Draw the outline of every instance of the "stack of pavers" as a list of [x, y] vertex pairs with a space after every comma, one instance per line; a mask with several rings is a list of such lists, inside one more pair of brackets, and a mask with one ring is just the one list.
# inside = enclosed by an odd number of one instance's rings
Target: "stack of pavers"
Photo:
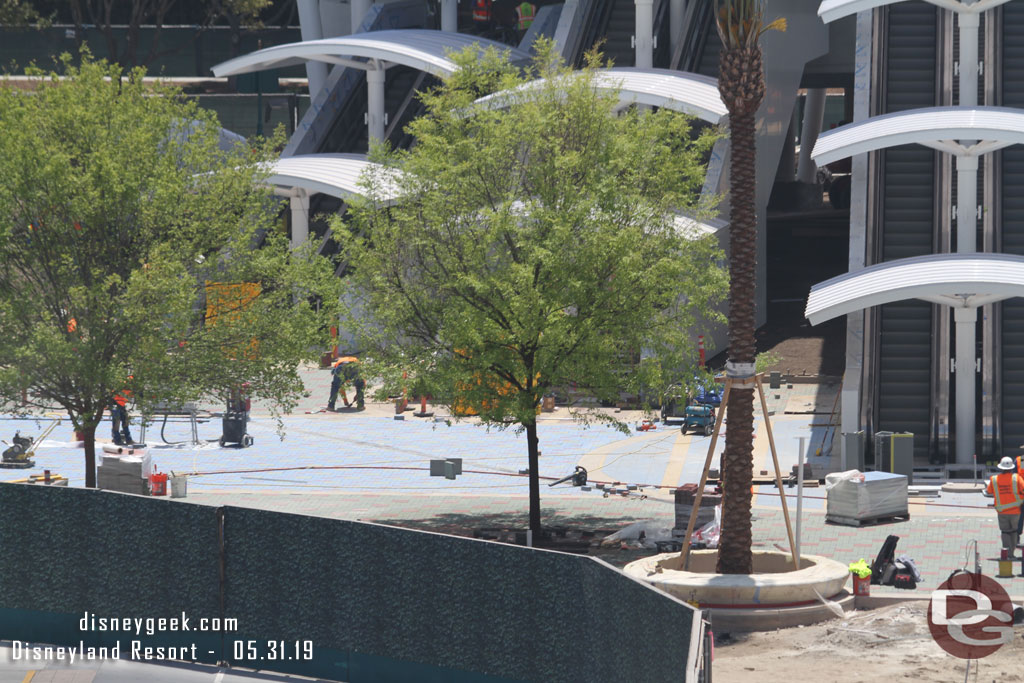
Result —
[[[691, 483], [682, 485], [675, 490], [675, 527], [673, 535], [684, 536], [688, 525], [699, 485]], [[695, 531], [701, 529], [704, 525], [715, 520], [715, 507], [721, 503], [721, 494], [709, 493], [705, 492], [702, 496], [694, 527]]]
[[865, 472], [863, 482], [852, 479], [842, 479], [827, 491], [827, 511], [826, 520], [830, 522], [854, 526], [897, 517], [909, 518], [908, 505], [908, 484], [906, 475], [883, 472]]
[[97, 472], [97, 484], [99, 488], [109, 490], [142, 495], [149, 495], [149, 487], [148, 478], [151, 471], [151, 456], [147, 453], [140, 455], [116, 455], [103, 453]]

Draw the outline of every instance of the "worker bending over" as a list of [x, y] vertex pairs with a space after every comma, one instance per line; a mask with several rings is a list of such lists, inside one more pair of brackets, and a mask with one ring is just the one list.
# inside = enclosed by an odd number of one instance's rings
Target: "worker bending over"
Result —
[[[357, 358], [353, 356], [343, 356], [334, 361], [332, 369], [332, 380], [327, 411], [334, 411], [339, 392], [346, 408], [351, 406], [344, 388], [347, 383], [355, 380], [359, 376], [356, 368]], [[360, 392], [356, 385], [358, 401]]]

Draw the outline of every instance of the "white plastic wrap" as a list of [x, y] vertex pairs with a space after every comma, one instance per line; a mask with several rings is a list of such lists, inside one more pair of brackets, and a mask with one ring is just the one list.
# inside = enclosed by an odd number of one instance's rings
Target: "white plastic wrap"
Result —
[[828, 521], [852, 523], [880, 517], [897, 516], [904, 516], [908, 514], [908, 505], [907, 476], [883, 472], [869, 472], [862, 475], [863, 480], [859, 481], [857, 477], [840, 478], [827, 491], [827, 517]]
[[717, 548], [719, 544], [721, 529], [721, 505], [715, 506], [715, 519], [694, 532], [691, 542], [694, 543], [702, 542], [712, 549]]
[[148, 479], [152, 471], [154, 470], [151, 456], [148, 452], [142, 455], [123, 455], [117, 454], [101, 453], [99, 465], [107, 467], [117, 472], [136, 475], [143, 479]]
[[[622, 543], [636, 547], [654, 549], [657, 541], [668, 541], [673, 539], [672, 528], [665, 526], [664, 521], [652, 520], [647, 520], [633, 523], [606, 537], [601, 542], [601, 546], [609, 546]], [[639, 538], [643, 532], [643, 539]]]
[[841, 482], [846, 481], [864, 482], [864, 474], [858, 470], [855, 469], [843, 472], [827, 474], [825, 478], [825, 487], [827, 492]]

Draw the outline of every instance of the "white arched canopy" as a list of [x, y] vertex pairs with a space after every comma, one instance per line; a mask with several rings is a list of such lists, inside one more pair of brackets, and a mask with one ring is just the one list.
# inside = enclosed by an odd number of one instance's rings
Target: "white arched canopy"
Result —
[[1024, 257], [1004, 254], [935, 254], [883, 263], [827, 280], [812, 287], [804, 314], [813, 326], [836, 317], [874, 306], [909, 299], [918, 299], [964, 308], [971, 308], [1011, 297], [1024, 297]]
[[[289, 198], [292, 221], [291, 241], [293, 248], [302, 245], [308, 238], [309, 198], [312, 194], [322, 193], [345, 200], [364, 195], [364, 189], [360, 182], [360, 178], [364, 171], [378, 165], [368, 161], [364, 155], [354, 154], [314, 154], [281, 158], [269, 164], [269, 174], [264, 182], [275, 189], [275, 193]], [[393, 186], [383, 188], [383, 201], [391, 205], [396, 199], [399, 190]]]
[[422, 29], [401, 29], [380, 31], [273, 46], [223, 62], [212, 67], [215, 76], [221, 77], [304, 63], [311, 60], [367, 70], [375, 68], [372, 61], [403, 65], [418, 69], [439, 77], [445, 77], [454, 73], [456, 66], [448, 55], [475, 44], [482, 51], [489, 47], [508, 52], [511, 63], [524, 63], [530, 59], [530, 54], [502, 43], [470, 35]]
[[870, 307], [910, 299], [918, 299], [952, 307], [955, 321], [956, 439], [956, 463], [971, 466], [975, 447], [975, 331], [978, 307], [1013, 297], [1024, 297], [1024, 257], [1001, 254], [964, 254], [931, 255], [888, 262], [836, 277], [812, 287], [804, 315], [815, 325], [830, 319]]
[[956, 156], [957, 184], [957, 251], [962, 254], [976, 251], [977, 229], [977, 173], [979, 156], [1019, 143], [1024, 143], [1024, 110], [998, 107], [934, 107], [910, 110], [876, 117], [828, 131], [817, 140], [811, 156], [817, 163], [824, 164], [853, 155], [901, 145], [918, 143]]
[[[364, 195], [364, 189], [360, 183], [360, 178], [365, 170], [379, 166], [360, 154], [313, 154], [281, 158], [272, 162], [266, 184], [276, 187], [281, 195], [292, 196], [301, 192], [309, 195], [319, 193], [323, 193], [345, 200]], [[389, 203], [394, 201], [396, 192], [386, 192], [385, 200]]]
[[[977, 156], [1014, 144], [1024, 143], [1024, 110], [999, 107], [930, 107], [883, 115], [837, 128], [822, 134], [816, 143], [811, 156], [821, 165], [854, 155], [900, 145], [918, 143], [960, 156]], [[957, 140], [977, 140], [982, 141], [969, 146], [958, 145]]]
[[[862, 11], [886, 5], [904, 1], [905, 0], [824, 0], [819, 7], [818, 14], [825, 24]], [[1008, 2], [1010, 0], [978, 0], [972, 4], [955, 0], [925, 0], [941, 8], [963, 13], [978, 14]]]
[[696, 240], [709, 235], [716, 235], [728, 226], [728, 222], [719, 218], [712, 218], [703, 220], [699, 220], [691, 216], [684, 214], [678, 214], [673, 217], [673, 222], [677, 231], [682, 235], [688, 239]]
[[[595, 71], [594, 85], [598, 90], [617, 91], [622, 104], [640, 104], [672, 109], [701, 118], [712, 123], [718, 123], [728, 112], [720, 96], [716, 79], [696, 74], [665, 69], [642, 69], [634, 67], [616, 67]], [[538, 79], [514, 89], [499, 92], [477, 99], [476, 104], [492, 108], [503, 108], [514, 104], [519, 93], [543, 87], [546, 79]]]
[[[935, 6], [956, 12], [957, 18], [960, 54], [959, 61], [959, 105], [969, 107], [977, 106], [979, 54], [978, 31], [980, 24], [980, 14], [1008, 2], [1008, 0], [926, 0]], [[824, 0], [819, 7], [818, 16], [827, 23], [858, 12], [896, 3], [903, 0]]]
[[394, 65], [404, 65], [441, 77], [447, 77], [456, 71], [457, 65], [449, 57], [450, 53], [474, 46], [481, 54], [488, 47], [507, 53], [512, 64], [523, 64], [531, 58], [530, 54], [501, 43], [465, 34], [419, 29], [401, 29], [372, 32], [275, 46], [229, 60], [211, 68], [217, 77], [253, 72], [275, 67], [294, 65], [310, 60], [365, 70], [367, 82], [367, 127], [370, 140], [383, 140], [385, 127], [385, 70]]

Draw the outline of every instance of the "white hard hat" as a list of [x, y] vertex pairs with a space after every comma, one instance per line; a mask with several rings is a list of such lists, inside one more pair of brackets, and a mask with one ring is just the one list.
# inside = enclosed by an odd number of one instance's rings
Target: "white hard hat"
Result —
[[1009, 457], [1003, 457], [999, 463], [998, 468], [1002, 470], [1012, 470], [1016, 469], [1013, 459]]

